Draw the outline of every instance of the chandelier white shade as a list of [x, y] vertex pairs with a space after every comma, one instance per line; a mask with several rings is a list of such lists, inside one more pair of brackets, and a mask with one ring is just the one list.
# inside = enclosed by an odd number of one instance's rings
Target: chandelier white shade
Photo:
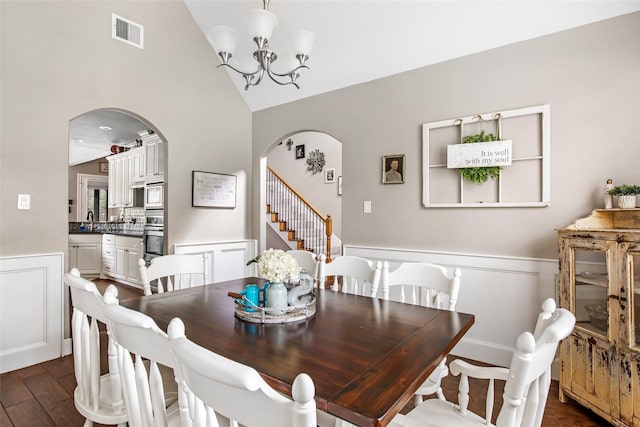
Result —
[[242, 75], [245, 80], [245, 91], [251, 86], [257, 86], [266, 74], [270, 79], [280, 85], [292, 85], [299, 89], [297, 81], [301, 69], [308, 69], [307, 62], [315, 40], [315, 33], [304, 30], [294, 32], [292, 36], [292, 43], [295, 54], [295, 60], [290, 66], [290, 71], [283, 73], [276, 73], [271, 69], [271, 65], [278, 57], [276, 53], [270, 49], [268, 42], [278, 22], [277, 16], [268, 10], [269, 0], [263, 0], [264, 9], [251, 9], [245, 18], [245, 22], [249, 30], [249, 35], [257, 45], [257, 49], [252, 55], [257, 64], [257, 69], [250, 71], [240, 69], [230, 63], [238, 41], [238, 31], [230, 27], [221, 25], [212, 27], [207, 34], [207, 38], [223, 62], [218, 67], [225, 66]]

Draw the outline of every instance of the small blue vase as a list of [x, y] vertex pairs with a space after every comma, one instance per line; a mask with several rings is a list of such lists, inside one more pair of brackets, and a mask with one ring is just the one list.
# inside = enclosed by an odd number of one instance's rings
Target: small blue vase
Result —
[[268, 310], [266, 314], [277, 315], [283, 314], [288, 305], [287, 298], [287, 289], [282, 281], [277, 283], [270, 283], [265, 292], [265, 306]]

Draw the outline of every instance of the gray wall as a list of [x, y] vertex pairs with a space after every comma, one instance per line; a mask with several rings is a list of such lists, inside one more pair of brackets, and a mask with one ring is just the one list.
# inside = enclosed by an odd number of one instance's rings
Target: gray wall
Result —
[[[208, 43], [181, 1], [1, 1], [1, 85], [0, 252], [2, 256], [66, 251], [68, 210], [69, 190], [68, 170], [68, 121], [88, 111], [101, 108], [117, 108], [133, 112], [153, 125], [167, 142], [168, 244], [242, 239], [251, 237], [250, 222], [251, 133], [251, 114], [224, 72], [216, 69], [218, 63]], [[238, 174], [238, 206], [232, 210], [191, 208], [191, 174], [192, 170]], [[145, 49], [141, 50], [111, 38], [111, 12], [145, 26]], [[16, 210], [18, 193], [31, 194], [31, 210]]]
[[[258, 155], [283, 136], [299, 130], [325, 131], [343, 143], [343, 173], [344, 181], [342, 239], [344, 244], [450, 252], [543, 258], [557, 258], [556, 230], [604, 205], [602, 188], [609, 177], [616, 183], [640, 183], [640, 120], [636, 119], [640, 108], [640, 13], [635, 13], [556, 34], [495, 49], [253, 113], [254, 172], [259, 168]], [[550, 103], [551, 109], [551, 207], [541, 208], [422, 208], [422, 123]], [[406, 154], [405, 185], [385, 185], [380, 184], [380, 156], [398, 153]], [[364, 200], [372, 200], [372, 214], [364, 214], [361, 207]]]

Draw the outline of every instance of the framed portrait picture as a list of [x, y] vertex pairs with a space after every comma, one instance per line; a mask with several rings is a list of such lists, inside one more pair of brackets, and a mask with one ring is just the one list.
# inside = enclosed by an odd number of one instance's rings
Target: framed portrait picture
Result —
[[304, 159], [305, 157], [305, 145], [303, 144], [301, 145], [297, 145], [295, 151], [295, 158], [298, 159]]
[[335, 169], [336, 168], [327, 168], [325, 172], [325, 183], [334, 183], [336, 182]]
[[343, 193], [342, 185], [343, 179], [342, 181], [342, 176], [339, 176], [338, 179], [338, 194], [340, 197]]
[[403, 184], [405, 181], [405, 155], [401, 154], [394, 155], [382, 156], [382, 184]]

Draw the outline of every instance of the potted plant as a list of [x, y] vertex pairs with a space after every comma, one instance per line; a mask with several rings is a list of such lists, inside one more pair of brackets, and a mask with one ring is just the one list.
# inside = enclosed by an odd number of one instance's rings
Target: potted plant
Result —
[[[460, 173], [464, 179], [467, 179], [477, 184], [481, 184], [485, 182], [490, 178], [493, 179], [499, 176], [502, 168], [499, 166], [489, 166], [487, 167], [481, 167], [463, 168], [459, 169]], [[481, 142], [488, 142], [497, 141], [500, 139], [492, 133], [486, 134], [483, 129], [479, 134], [465, 136], [462, 141], [463, 144]]]
[[615, 196], [618, 196], [618, 207], [622, 209], [626, 209], [635, 208], [636, 204], [636, 197], [640, 192], [640, 186], [636, 185], [631, 185], [623, 184], [614, 187], [608, 191], [608, 194]]

